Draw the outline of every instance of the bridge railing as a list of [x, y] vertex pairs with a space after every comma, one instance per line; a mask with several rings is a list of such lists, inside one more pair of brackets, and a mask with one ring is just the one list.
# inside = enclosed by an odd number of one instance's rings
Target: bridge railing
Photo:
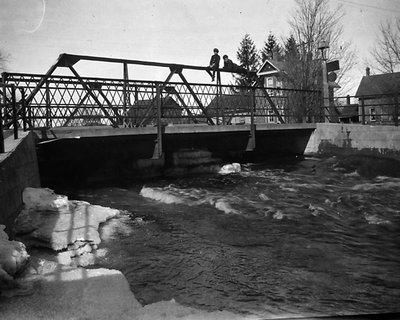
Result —
[[74, 126], [94, 126], [100, 125], [118, 127], [135, 127], [155, 125], [157, 121], [157, 98], [161, 105], [160, 114], [162, 124], [188, 124], [193, 123], [218, 124], [270, 123], [318, 122], [323, 120], [322, 100], [320, 91], [311, 91], [256, 87], [243, 87], [231, 85], [193, 84], [178, 82], [154, 82], [134, 80], [95, 78], [77, 78], [73, 76], [51, 76], [37, 89], [44, 75], [13, 73], [3, 73], [3, 82], [17, 86], [24, 91], [26, 124], [30, 128], [44, 128]]
[[18, 129], [22, 128], [26, 131], [25, 108], [24, 89], [16, 87], [15, 85], [2, 83], [0, 81], [0, 153], [3, 153], [5, 150], [4, 140], [9, 134], [11, 129], [13, 131], [10, 133], [14, 135], [14, 139], [18, 139]]

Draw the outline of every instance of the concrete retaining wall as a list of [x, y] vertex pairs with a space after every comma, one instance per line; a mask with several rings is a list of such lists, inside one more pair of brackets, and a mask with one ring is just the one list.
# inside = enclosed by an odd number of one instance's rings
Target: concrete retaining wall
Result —
[[318, 123], [316, 129], [312, 134], [305, 150], [306, 155], [318, 154], [322, 155], [339, 154], [343, 155], [348, 154], [360, 154], [384, 157], [395, 159], [400, 161], [400, 127], [390, 126], [374, 126], [351, 124], [340, 124]]
[[10, 227], [12, 222], [19, 212], [22, 206], [22, 191], [27, 187], [40, 187], [40, 182], [37, 158], [36, 155], [34, 138], [32, 133], [20, 132], [20, 139], [14, 140], [13, 136], [7, 138], [5, 141], [6, 152], [0, 155], [0, 223]]

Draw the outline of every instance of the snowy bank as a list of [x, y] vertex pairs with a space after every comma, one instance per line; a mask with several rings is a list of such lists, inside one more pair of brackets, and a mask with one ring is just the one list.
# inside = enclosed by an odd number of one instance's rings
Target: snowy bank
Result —
[[60, 263], [69, 264], [73, 262], [79, 265], [88, 265], [93, 259], [93, 255], [91, 252], [96, 249], [101, 240], [98, 230], [100, 224], [120, 214], [119, 210], [90, 204], [83, 201], [71, 201], [65, 196], [55, 194], [53, 190], [45, 188], [26, 188], [23, 193], [24, 208], [16, 220], [14, 230], [17, 237], [27, 245], [50, 248], [56, 251], [60, 251], [59, 256]]
[[[173, 300], [159, 302], [145, 306], [141, 305], [130, 290], [128, 281], [120, 271], [105, 269], [87, 269], [64, 263], [48, 260], [45, 254], [32, 256], [30, 265], [24, 274], [23, 281], [33, 289], [30, 295], [6, 297], [0, 299], [1, 320], [28, 319], [108, 319], [138, 319], [142, 320], [159, 319], [180, 319], [184, 320], [207, 319], [224, 320], [230, 319], [237, 320], [241, 319], [251, 320], [255, 317], [237, 315], [227, 311], [208, 312], [180, 305]], [[25, 239], [35, 246], [39, 245], [57, 250], [63, 250], [61, 254], [71, 255], [81, 251], [85, 253], [88, 246], [94, 249], [100, 241], [100, 237], [97, 231], [99, 224], [119, 214], [118, 210], [91, 205], [82, 201], [72, 201], [64, 196], [56, 195], [51, 189], [37, 189], [27, 188], [23, 197], [25, 206], [21, 214], [17, 219], [15, 230], [21, 238]], [[114, 229], [111, 225], [107, 230], [106, 235], [111, 237]]]
[[14, 277], [24, 269], [27, 264], [29, 260], [29, 256], [23, 243], [16, 241], [10, 241], [8, 235], [4, 232], [5, 226], [0, 224], [0, 292], [7, 288], [14, 286]]

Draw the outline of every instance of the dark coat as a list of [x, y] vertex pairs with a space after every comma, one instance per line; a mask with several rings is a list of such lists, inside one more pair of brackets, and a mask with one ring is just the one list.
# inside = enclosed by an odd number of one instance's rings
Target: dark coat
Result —
[[216, 52], [215, 54], [211, 56], [210, 63], [209, 65], [211, 69], [215, 69], [214, 70], [219, 68], [220, 58], [220, 57]]
[[224, 61], [224, 65], [223, 69], [228, 70], [226, 71], [241, 73], [246, 73], [247, 71], [246, 69], [234, 63], [233, 63], [231, 59], [227, 59], [227, 61]]

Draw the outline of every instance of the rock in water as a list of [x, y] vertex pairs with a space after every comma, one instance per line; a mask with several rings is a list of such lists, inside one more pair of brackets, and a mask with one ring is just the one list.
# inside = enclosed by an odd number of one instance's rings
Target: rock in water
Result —
[[219, 174], [225, 174], [236, 173], [241, 172], [241, 165], [238, 163], [234, 163], [230, 164], [227, 164], [222, 167], [219, 172]]

